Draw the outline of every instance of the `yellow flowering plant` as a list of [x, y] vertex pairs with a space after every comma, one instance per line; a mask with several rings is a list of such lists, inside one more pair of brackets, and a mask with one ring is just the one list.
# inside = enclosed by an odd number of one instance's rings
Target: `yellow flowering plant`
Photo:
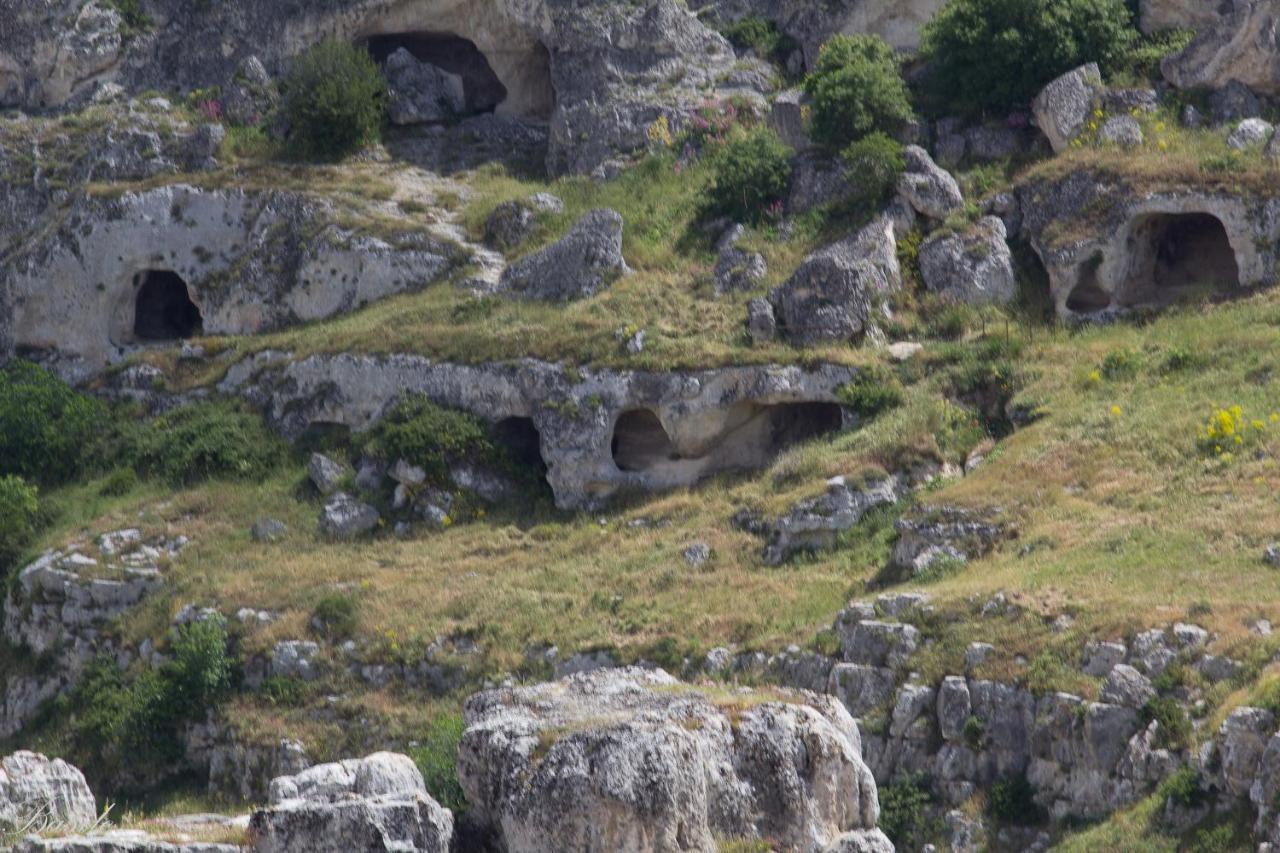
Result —
[[1238, 453], [1261, 442], [1267, 430], [1267, 424], [1263, 419], [1248, 417], [1241, 406], [1236, 405], [1215, 410], [1204, 425], [1197, 429], [1197, 443], [1203, 454], [1229, 462]]

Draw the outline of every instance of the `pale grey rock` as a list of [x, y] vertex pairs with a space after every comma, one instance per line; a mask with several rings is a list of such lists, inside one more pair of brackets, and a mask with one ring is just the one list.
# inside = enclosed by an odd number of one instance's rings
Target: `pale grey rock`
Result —
[[784, 91], [776, 95], [770, 107], [768, 122], [785, 144], [798, 151], [805, 150], [812, 145], [804, 119], [804, 112], [809, 100], [803, 88], [792, 88]]
[[556, 662], [554, 668], [555, 678], [560, 679], [572, 675], [593, 672], [599, 670], [616, 668], [618, 664], [612, 653], [606, 650], [593, 651], [576, 653], [563, 660]]
[[272, 652], [269, 667], [269, 676], [283, 678], [296, 678], [309, 683], [318, 676], [316, 658], [319, 652], [319, 645], [313, 641], [290, 640], [277, 643]]
[[704, 658], [703, 667], [709, 674], [718, 675], [727, 672], [733, 664], [733, 654], [730, 649], [723, 647], [718, 647], [709, 651]]
[[768, 299], [758, 298], [750, 300], [748, 307], [747, 330], [753, 342], [759, 344], [773, 341], [778, 335], [777, 322], [773, 306]]
[[683, 558], [688, 566], [695, 568], [701, 567], [711, 559], [712, 553], [710, 546], [703, 542], [697, 542], [686, 547], [682, 553]]
[[839, 203], [850, 198], [857, 188], [857, 183], [843, 159], [832, 156], [823, 150], [805, 150], [791, 159], [792, 170], [786, 208], [791, 215], [798, 215], [822, 207]]
[[22, 828], [32, 819], [47, 819], [50, 827], [64, 829], [86, 828], [94, 824], [98, 816], [94, 797], [81, 771], [61, 759], [50, 759], [43, 755], [27, 751], [19, 751], [0, 759], [0, 831]]
[[921, 641], [920, 631], [910, 624], [885, 622], [873, 620], [865, 620], [857, 623], [847, 630], [841, 630], [842, 626], [838, 625], [843, 656], [847, 662], [897, 669], [903, 666], [915, 652]]
[[1145, 140], [1140, 124], [1137, 119], [1130, 115], [1119, 115], [1108, 118], [1099, 129], [1098, 136], [1101, 141], [1127, 148], [1135, 148], [1141, 146]]
[[1199, 650], [1208, 643], [1210, 636], [1208, 631], [1197, 625], [1178, 622], [1171, 627], [1174, 640], [1181, 649], [1191, 651]]
[[930, 599], [928, 593], [918, 592], [902, 592], [900, 593], [888, 593], [878, 596], [875, 601], [875, 611], [887, 618], [900, 620], [908, 619], [919, 614], [926, 606]]
[[78, 835], [53, 838], [28, 837], [17, 844], [13, 849], [14, 853], [242, 853], [242, 848], [237, 845], [212, 843], [168, 843], [140, 830], [111, 829], [91, 835]]
[[1155, 89], [1148, 88], [1109, 88], [1102, 93], [1102, 108], [1109, 113], [1132, 113], [1136, 111], [1140, 113], [1149, 114], [1157, 111], [1159, 107], [1159, 96]]
[[1066, 73], [1048, 84], [1033, 101], [1032, 108], [1036, 124], [1048, 139], [1055, 153], [1060, 153], [1068, 148], [1087, 123], [1103, 88], [1100, 72], [1097, 63], [1091, 63]]
[[1196, 670], [1200, 672], [1210, 683], [1233, 680], [1244, 671], [1244, 665], [1239, 661], [1229, 657], [1209, 654], [1200, 659], [1195, 665]]
[[837, 840], [823, 849], [822, 853], [893, 853], [895, 847], [879, 828], [878, 829], [858, 830], [840, 835]]
[[564, 202], [559, 197], [547, 192], [537, 192], [529, 197], [529, 204], [536, 211], [544, 213], [558, 214], [563, 212], [564, 208]]
[[388, 82], [387, 99], [387, 111], [390, 121], [398, 126], [447, 121], [463, 113], [467, 107], [462, 78], [429, 63], [421, 62], [405, 49], [400, 47], [387, 58], [383, 70]]
[[487, 218], [485, 225], [485, 244], [492, 248], [502, 251], [508, 251], [516, 248], [526, 241], [537, 228], [537, 220], [533, 208], [528, 204], [520, 200], [511, 200], [498, 205]]
[[1117, 664], [1123, 663], [1127, 655], [1127, 649], [1123, 643], [1090, 641], [1086, 645], [1084, 650], [1082, 671], [1087, 675], [1094, 677], [1106, 677]]
[[809, 256], [785, 283], [772, 291], [769, 296], [781, 331], [793, 344], [804, 346], [855, 339], [869, 330], [878, 315], [883, 316], [888, 299], [901, 288], [902, 283], [892, 220], [880, 216], [858, 232]]
[[1256, 147], [1260, 147], [1269, 142], [1275, 132], [1275, 127], [1270, 123], [1260, 118], [1251, 118], [1241, 121], [1231, 133], [1227, 141], [1228, 147], [1241, 151]]
[[958, 740], [964, 737], [966, 723], [971, 715], [972, 707], [969, 689], [965, 678], [957, 676], [946, 676], [939, 687], [937, 697], [937, 715], [940, 734], [945, 740]]
[[826, 692], [839, 699], [853, 717], [861, 719], [876, 711], [887, 708], [894, 698], [897, 674], [893, 669], [853, 663], [837, 663], [831, 670]]
[[1165, 631], [1158, 629], [1151, 629], [1138, 634], [1133, 641], [1131, 652], [1131, 663], [1150, 677], [1155, 678], [1164, 672], [1177, 658], [1177, 653], [1169, 646]]
[[[263, 802], [267, 799], [271, 780], [279, 776], [299, 773], [311, 764], [303, 745], [294, 740], [284, 739], [259, 741], [247, 740], [231, 725], [210, 721], [189, 726], [184, 734], [184, 754], [190, 766], [204, 770], [208, 776], [207, 791], [211, 797], [236, 799], [251, 802]], [[246, 683], [255, 688], [256, 678], [246, 674]]]
[[785, 515], [778, 519], [766, 521], [762, 532], [768, 540], [764, 553], [765, 562], [771, 565], [781, 564], [797, 553], [827, 550], [833, 547], [840, 533], [853, 527], [870, 511], [877, 507], [896, 503], [905, 493], [905, 485], [899, 478], [891, 477], [860, 484], [851, 484], [842, 476], [829, 481], [824, 495], [798, 503]]
[[389, 752], [379, 752], [363, 758], [312, 766], [295, 775], [277, 777], [271, 782], [269, 795], [271, 805], [278, 805], [286, 801], [300, 798], [311, 801], [332, 802], [351, 797], [406, 796], [427, 792], [421, 772], [408, 756]]
[[717, 245], [718, 256], [713, 275], [715, 280], [717, 293], [723, 293], [750, 289], [762, 282], [767, 274], [767, 266], [764, 258], [759, 252], [746, 252], [736, 246], [746, 230], [740, 225], [734, 225], [722, 236]]
[[982, 218], [962, 234], [942, 233], [931, 237], [920, 247], [919, 260], [922, 280], [930, 291], [966, 304], [1007, 304], [1017, 297], [1017, 283], [1011, 252], [1006, 241], [1006, 229], [1002, 220], [992, 215]]
[[609, 286], [614, 279], [630, 272], [622, 255], [623, 219], [618, 213], [607, 209], [599, 209], [586, 214], [561, 240], [511, 265], [503, 272], [500, 284], [502, 289], [527, 298], [554, 301], [579, 299], [592, 296]]
[[930, 687], [918, 684], [906, 684], [899, 688], [891, 714], [889, 734], [894, 738], [908, 738], [914, 740], [923, 740], [929, 738], [934, 730], [934, 711], [937, 700], [937, 691]]
[[964, 205], [963, 195], [954, 177], [937, 165], [922, 147], [911, 145], [903, 149], [907, 168], [899, 180], [898, 189], [899, 193], [915, 211], [924, 216], [937, 220], [944, 220], [952, 213], [962, 209]]
[[110, 558], [135, 549], [142, 543], [142, 532], [134, 527], [102, 534], [97, 538], [97, 547], [104, 557]]
[[978, 642], [973, 642], [967, 647], [965, 655], [965, 670], [967, 675], [972, 675], [975, 670], [982, 666], [995, 650], [993, 644]]
[[338, 492], [331, 496], [325, 504], [320, 517], [319, 528], [322, 535], [338, 539], [351, 539], [370, 532], [377, 528], [381, 520], [379, 513], [374, 507], [359, 501], [344, 492]]
[[323, 495], [328, 496], [338, 491], [347, 472], [344, 466], [329, 457], [319, 453], [312, 453], [308, 463], [307, 470], [309, 478], [318, 491]]
[[287, 534], [288, 529], [284, 522], [277, 519], [265, 518], [255, 522], [250, 531], [251, 539], [256, 542], [277, 542]]
[[[773, 700], [735, 712], [733, 723], [723, 709], [660, 670], [627, 669], [597, 672], [543, 685], [487, 691], [468, 699], [465, 712], [467, 727], [459, 751], [459, 774], [474, 820], [491, 828], [509, 853], [544, 851], [715, 849], [715, 837], [761, 836], [800, 850], [819, 851], [849, 832], [874, 830], [878, 815], [875, 781], [862, 761], [857, 727], [840, 704], [828, 697], [800, 693], [793, 704]], [[538, 745], [543, 737], [553, 740], [541, 755]]]
[[1260, 117], [1263, 107], [1262, 102], [1249, 87], [1237, 80], [1232, 79], [1211, 93], [1209, 101], [1209, 109], [1215, 123], [1221, 125]]
[[1142, 709], [1150, 699], [1155, 697], [1156, 691], [1148, 679], [1131, 666], [1124, 664], [1117, 664], [1109, 671], [1099, 696], [1102, 702], [1135, 709]]
[[1270, 2], [1253, 0], [1237, 1], [1210, 7], [1201, 7], [1187, 25], [1196, 29], [1196, 36], [1187, 48], [1162, 60], [1161, 69], [1165, 78], [1179, 89], [1217, 89], [1234, 84], [1268, 95], [1279, 93], [1280, 63], [1274, 50], [1275, 29], [1274, 8]]
[[891, 557], [892, 564], [898, 568], [916, 572], [942, 558], [964, 561], [985, 555], [1008, 533], [1005, 525], [993, 519], [989, 513], [947, 506], [937, 507], [923, 507], [910, 517], [900, 519], [895, 525], [899, 535]]
[[1272, 543], [1267, 546], [1263, 553], [1263, 562], [1269, 566], [1276, 567], [1280, 567], [1280, 543]]
[[1263, 709], [1244, 706], [1234, 709], [1223, 722], [1215, 739], [1219, 772], [1223, 783], [1228, 791], [1236, 797], [1247, 797], [1258, 773], [1261, 760], [1276, 725], [1276, 720], [1272, 713]]
[[420, 487], [425, 483], [427, 475], [425, 470], [421, 467], [410, 463], [403, 459], [399, 459], [388, 472], [388, 476], [397, 483], [412, 488]]

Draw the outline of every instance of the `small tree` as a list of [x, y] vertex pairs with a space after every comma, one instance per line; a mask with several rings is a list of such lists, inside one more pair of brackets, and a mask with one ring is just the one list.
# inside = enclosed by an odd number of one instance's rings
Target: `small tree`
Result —
[[295, 154], [304, 159], [335, 160], [351, 154], [379, 138], [385, 110], [386, 83], [372, 57], [364, 50], [331, 38], [318, 44], [296, 57], [284, 85], [283, 109], [289, 125], [289, 143]]
[[844, 150], [842, 157], [849, 168], [850, 180], [856, 184], [855, 202], [868, 209], [879, 208], [895, 190], [899, 177], [905, 169], [905, 159], [902, 144], [881, 132], [875, 132], [853, 143]]
[[0, 571], [5, 570], [17, 560], [34, 535], [38, 510], [37, 490], [19, 477], [8, 475], [0, 477]]
[[866, 35], [836, 35], [822, 47], [816, 69], [805, 79], [804, 88], [812, 100], [812, 133], [814, 140], [834, 150], [840, 150], [852, 142], [876, 131], [892, 134], [913, 118], [909, 91], [900, 74], [898, 58], [892, 48], [878, 37]]
[[770, 206], [782, 199], [788, 190], [792, 170], [789, 159], [791, 152], [773, 131], [766, 128], [757, 128], [750, 131], [736, 133], [715, 156], [713, 182], [709, 192], [712, 213], [732, 217], [735, 221], [755, 223], [762, 219]]
[[946, 104], [973, 113], [985, 110], [1004, 111], [1029, 103], [1044, 85], [1056, 77], [1086, 62], [1097, 61], [1104, 70], [1124, 61], [1128, 49], [1137, 38], [1130, 11], [1121, 0], [951, 0], [925, 28], [921, 53], [932, 64], [931, 87]]
[[80, 472], [105, 416], [104, 407], [91, 397], [77, 392], [56, 376], [29, 362], [18, 361], [0, 371], [0, 474], [16, 474], [35, 482], [54, 484], [67, 480]]

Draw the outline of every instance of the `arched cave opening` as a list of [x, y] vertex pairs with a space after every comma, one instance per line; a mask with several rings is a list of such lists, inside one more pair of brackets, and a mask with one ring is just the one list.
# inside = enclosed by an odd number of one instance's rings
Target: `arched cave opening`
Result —
[[1098, 277], [1098, 269], [1103, 259], [1100, 254], [1096, 254], [1083, 266], [1077, 283], [1068, 296], [1066, 306], [1070, 311], [1085, 314], [1101, 311], [1109, 307], [1111, 303], [1110, 296], [1101, 287]]
[[173, 341], [200, 335], [203, 325], [200, 309], [191, 300], [186, 282], [176, 273], [170, 270], [148, 270], [138, 274], [133, 278], [136, 287], [133, 338], [143, 341]]
[[491, 113], [508, 98], [508, 91], [486, 57], [474, 42], [450, 33], [423, 31], [370, 36], [366, 47], [377, 63], [383, 65], [391, 54], [403, 48], [421, 62], [433, 65], [462, 79], [467, 114]]
[[1195, 292], [1229, 290], [1239, 286], [1239, 268], [1225, 226], [1218, 217], [1205, 213], [1148, 214], [1133, 223], [1128, 248], [1131, 260], [1121, 299], [1123, 305], [1163, 304]]
[[803, 402], [771, 405], [764, 410], [771, 427], [770, 457], [792, 446], [840, 431], [843, 425], [843, 412], [839, 404], [822, 402]]
[[497, 442], [506, 448], [512, 459], [517, 464], [535, 471], [544, 477], [547, 471], [547, 466], [542, 455], [540, 434], [531, 418], [525, 417], [508, 417], [496, 423], [493, 428], [493, 434]]
[[680, 456], [657, 415], [649, 409], [638, 409], [622, 413], [615, 424], [612, 442], [612, 453], [615, 463], [621, 471], [642, 472], [662, 463], [680, 460]]

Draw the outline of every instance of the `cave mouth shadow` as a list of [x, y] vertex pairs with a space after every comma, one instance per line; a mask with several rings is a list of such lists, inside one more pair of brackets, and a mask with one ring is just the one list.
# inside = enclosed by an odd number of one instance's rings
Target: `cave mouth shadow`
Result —
[[133, 278], [136, 291], [133, 330], [135, 340], [146, 342], [176, 341], [200, 335], [203, 329], [203, 320], [200, 310], [191, 299], [187, 283], [175, 271], [159, 269], [140, 272]]
[[1129, 274], [1116, 299], [1121, 306], [1162, 305], [1201, 295], [1218, 295], [1232, 292], [1240, 286], [1239, 266], [1224, 224], [1218, 217], [1207, 213], [1148, 214], [1133, 222], [1128, 248], [1130, 255]]
[[366, 49], [379, 65], [384, 65], [390, 55], [403, 48], [421, 62], [433, 65], [462, 79], [467, 115], [493, 113], [508, 97], [508, 91], [483, 53], [474, 42], [447, 32], [420, 31], [370, 36], [365, 43]]

